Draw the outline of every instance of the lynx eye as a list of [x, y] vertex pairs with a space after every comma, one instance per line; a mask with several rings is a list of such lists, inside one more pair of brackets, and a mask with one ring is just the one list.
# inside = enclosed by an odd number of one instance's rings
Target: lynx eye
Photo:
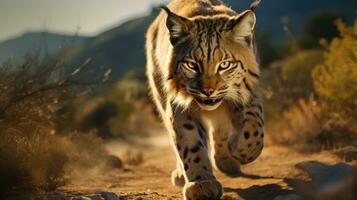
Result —
[[199, 71], [199, 69], [196, 63], [192, 62], [183, 62], [182, 65], [187, 69], [195, 72]]
[[225, 61], [221, 63], [220, 64], [218, 68], [218, 70], [224, 70], [228, 69], [231, 65], [231, 62], [229, 61]]

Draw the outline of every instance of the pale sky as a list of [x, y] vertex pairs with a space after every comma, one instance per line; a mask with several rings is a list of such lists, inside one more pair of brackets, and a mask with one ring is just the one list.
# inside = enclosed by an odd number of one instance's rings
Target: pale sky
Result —
[[[148, 14], [152, 5], [168, 2], [164, 0], [0, 0], [0, 41], [18, 36], [28, 31], [35, 31], [46, 30], [54, 32], [74, 34], [72, 33], [77, 32], [83, 35], [94, 35], [99, 33], [121, 23], [127, 19], [143, 15]], [[79, 26], [79, 32], [77, 30]]]

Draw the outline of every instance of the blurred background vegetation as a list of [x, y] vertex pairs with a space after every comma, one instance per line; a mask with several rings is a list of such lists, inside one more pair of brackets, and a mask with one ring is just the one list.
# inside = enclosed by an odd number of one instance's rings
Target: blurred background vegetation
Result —
[[[160, 10], [154, 6], [150, 15], [135, 18], [93, 37], [75, 36], [46, 32], [31, 32], [0, 43], [0, 145], [0, 192], [15, 191], [19, 189], [51, 191], [66, 183], [69, 174], [79, 173], [84, 165], [87, 171], [99, 170], [97, 163], [105, 163], [99, 168], [116, 167], [121, 166], [121, 161], [108, 153], [103, 144], [112, 139], [130, 140], [131, 137], [145, 137], [151, 134], [147, 126], [152, 130], [162, 128], [150, 100], [145, 75], [144, 32]], [[277, 145], [288, 146], [300, 152], [314, 152], [329, 149], [357, 148], [357, 22], [356, 18], [357, 4], [354, 0], [333, 0], [327, 1], [292, 0], [263, 2], [257, 10], [258, 20], [256, 34], [262, 71], [262, 85], [265, 101], [265, 111], [267, 138], [268, 145]], [[249, 1], [226, 0], [225, 2], [238, 12], [249, 6]]]

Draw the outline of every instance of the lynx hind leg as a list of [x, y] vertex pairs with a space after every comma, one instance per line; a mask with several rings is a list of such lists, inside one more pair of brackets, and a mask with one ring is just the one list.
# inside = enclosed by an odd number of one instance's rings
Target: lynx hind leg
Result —
[[[214, 160], [214, 167], [223, 173], [230, 176], [236, 176], [241, 174], [240, 168], [240, 164], [237, 160], [232, 157], [229, 151], [227, 142], [228, 138], [229, 137], [225, 137], [217, 138], [218, 137], [214, 138], [214, 147], [212, 152]], [[215, 130], [215, 135], [228, 135], [229, 131], [221, 128], [216, 131]]]
[[261, 102], [258, 98], [254, 100], [240, 112], [244, 115], [244, 120], [241, 125], [237, 126], [235, 125], [235, 129], [232, 134], [228, 140], [228, 147], [232, 157], [243, 164], [249, 163], [253, 161], [261, 154], [264, 144], [264, 125], [263, 110]]

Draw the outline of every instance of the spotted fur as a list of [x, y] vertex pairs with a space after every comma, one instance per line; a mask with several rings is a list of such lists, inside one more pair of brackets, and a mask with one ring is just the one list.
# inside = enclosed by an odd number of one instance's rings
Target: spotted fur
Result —
[[172, 172], [172, 180], [175, 185], [184, 186], [183, 192], [185, 199], [218, 199], [222, 194], [222, 187], [213, 174], [212, 166], [228, 174], [239, 174], [240, 165], [251, 162], [257, 158], [263, 149], [264, 127], [263, 109], [258, 85], [260, 74], [256, 55], [253, 30], [255, 23], [255, 15], [252, 8], [238, 14], [226, 6], [220, 0], [173, 0], [168, 7], [164, 6], [162, 11], [150, 27], [146, 36], [147, 62], [147, 74], [153, 99], [172, 139], [177, 157], [177, 169]]

